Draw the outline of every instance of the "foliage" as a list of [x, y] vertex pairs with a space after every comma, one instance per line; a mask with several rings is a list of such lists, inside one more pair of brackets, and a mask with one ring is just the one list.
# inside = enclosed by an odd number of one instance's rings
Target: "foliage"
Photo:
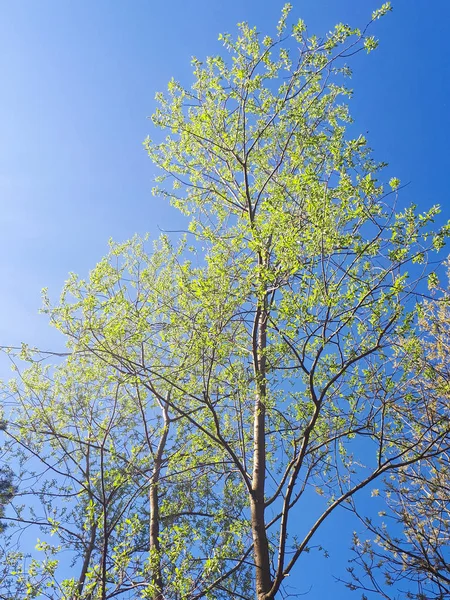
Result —
[[[46, 313], [67, 339], [67, 351], [53, 367], [42, 355], [24, 346], [18, 358], [30, 364], [10, 386], [17, 406], [5, 449], [21, 463], [23, 505], [15, 507], [19, 532], [27, 522], [42, 529], [43, 540], [27, 571], [9, 575], [25, 585], [27, 597], [104, 599], [113, 597], [194, 599], [273, 598], [289, 590], [288, 577], [304, 556], [315, 547], [323, 524], [345, 507], [356, 510], [358, 493], [382, 478], [441, 455], [448, 436], [448, 423], [434, 417], [428, 397], [408, 392], [410, 364], [404, 346], [414, 330], [413, 301], [419, 280], [427, 276], [427, 254], [441, 248], [450, 226], [431, 231], [438, 207], [419, 215], [413, 207], [396, 212], [397, 179], [386, 189], [380, 179], [382, 166], [374, 161], [362, 135], [351, 139], [346, 128], [351, 121], [345, 101], [351, 94], [344, 81], [350, 72], [345, 60], [361, 50], [371, 51], [377, 43], [366, 32], [340, 24], [323, 39], [309, 37], [301, 20], [287, 33], [288, 5], [284, 10], [274, 38], [260, 36], [244, 22], [235, 41], [229, 34], [220, 37], [232, 60], [209, 57], [204, 65], [194, 58], [194, 85], [188, 90], [171, 80], [167, 95], [160, 94], [153, 122], [167, 134], [163, 141], [146, 141], [147, 152], [162, 171], [155, 193], [167, 198], [189, 217], [188, 238], [176, 248], [163, 236], [149, 256], [141, 239], [115, 245], [85, 281], [71, 276], [56, 307], [46, 300]], [[373, 15], [373, 21], [390, 9], [387, 3]]]

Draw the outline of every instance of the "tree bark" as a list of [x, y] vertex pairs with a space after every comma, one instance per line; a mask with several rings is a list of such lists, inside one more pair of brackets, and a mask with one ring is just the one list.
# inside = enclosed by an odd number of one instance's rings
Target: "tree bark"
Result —
[[151, 582], [154, 588], [153, 600], [164, 600], [163, 589], [163, 580], [161, 566], [160, 529], [159, 498], [159, 482], [162, 465], [162, 459], [165, 446], [167, 440], [169, 427], [167, 413], [167, 407], [164, 408], [164, 421], [165, 419], [164, 429], [157, 449], [152, 476], [150, 481], [149, 498], [150, 517], [149, 524], [149, 545], [151, 564]]
[[258, 311], [255, 320], [253, 343], [254, 364], [256, 384], [256, 394], [254, 410], [254, 448], [251, 504], [251, 521], [254, 551], [256, 590], [256, 596], [258, 600], [266, 599], [266, 595], [271, 588], [272, 583], [271, 579], [269, 550], [265, 524], [265, 487], [266, 465], [266, 434], [265, 430], [266, 410], [266, 361], [265, 352], [267, 340], [266, 328], [267, 324], [267, 312], [265, 308]]

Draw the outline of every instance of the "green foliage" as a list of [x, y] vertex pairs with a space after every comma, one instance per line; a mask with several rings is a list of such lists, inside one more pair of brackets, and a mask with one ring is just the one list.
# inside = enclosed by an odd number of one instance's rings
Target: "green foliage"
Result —
[[372, 20], [376, 20], [385, 15], [390, 11], [392, 10], [392, 7], [391, 2], [385, 2], [380, 8], [380, 9], [375, 10], [372, 14]]
[[[221, 35], [229, 60], [221, 56], [192, 60], [194, 83], [188, 90], [172, 79], [165, 94], [160, 94], [152, 122], [166, 134], [162, 142], [145, 141], [149, 155], [161, 171], [154, 193], [168, 199], [189, 218], [189, 234], [177, 248], [163, 235], [149, 255], [141, 239], [111, 245], [109, 255], [83, 280], [71, 275], [56, 306], [45, 295], [44, 308], [54, 326], [67, 338], [67, 350], [55, 365], [24, 345], [15, 360], [29, 363], [10, 388], [17, 405], [6, 451], [20, 461], [38, 506], [17, 507], [22, 522], [32, 521], [58, 543], [40, 547], [31, 572], [18, 578], [37, 596], [49, 585], [51, 598], [105, 599], [127, 594], [135, 598], [222, 599], [256, 597], [269, 600], [281, 594], [286, 577], [313, 545], [320, 526], [343, 506], [355, 509], [356, 493], [384, 477], [435, 453], [447, 431], [426, 424], [427, 400], [411, 391], [409, 353], [414, 345], [414, 295], [429, 253], [442, 247], [449, 228], [431, 229], [438, 207], [419, 215], [413, 205], [398, 213], [393, 206], [400, 182], [394, 178], [384, 187], [382, 165], [374, 161], [364, 136], [350, 138], [346, 55], [376, 48], [376, 41], [364, 31], [340, 23], [324, 39], [309, 35], [301, 20], [287, 34], [290, 5], [285, 5], [275, 36], [260, 36], [256, 30], [241, 22], [238, 36]], [[61, 582], [58, 563], [67, 553], [77, 574]], [[300, 509], [316, 493], [316, 515]], [[300, 530], [292, 531], [293, 514], [303, 514]], [[389, 2], [371, 16], [375, 20], [390, 10]], [[363, 445], [368, 460], [357, 459]]]

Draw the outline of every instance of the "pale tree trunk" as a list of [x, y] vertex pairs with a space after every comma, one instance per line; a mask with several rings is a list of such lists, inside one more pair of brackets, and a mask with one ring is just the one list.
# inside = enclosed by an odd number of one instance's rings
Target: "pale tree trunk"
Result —
[[163, 413], [164, 417], [164, 429], [154, 459], [154, 466], [152, 476], [150, 481], [149, 498], [150, 517], [149, 526], [149, 546], [151, 561], [151, 582], [155, 590], [151, 600], [163, 600], [163, 579], [161, 565], [160, 528], [159, 499], [159, 484], [163, 455], [168, 435], [169, 427], [167, 411], [167, 407], [164, 407]]
[[92, 555], [94, 551], [95, 547], [96, 536], [97, 530], [97, 522], [94, 522], [91, 526], [90, 533], [90, 537], [85, 553], [80, 576], [78, 582], [77, 590], [78, 592], [78, 597], [82, 597], [83, 589], [85, 584], [88, 571]]
[[151, 569], [151, 582], [154, 587], [155, 591], [153, 596], [153, 600], [162, 600], [163, 596], [162, 595], [163, 584], [160, 559], [159, 524], [159, 509], [158, 486], [157, 480], [151, 483], [149, 495], [150, 513], [149, 533], [150, 539]]
[[266, 417], [266, 361], [265, 352], [267, 341], [266, 329], [267, 325], [267, 312], [265, 306], [262, 310], [258, 310], [256, 315], [253, 339], [253, 349], [256, 384], [256, 394], [254, 412], [254, 448], [252, 486], [252, 493], [250, 502], [252, 531], [254, 550], [256, 589], [256, 596], [258, 600], [264, 600], [272, 585], [270, 569], [270, 563], [268, 543], [265, 524], [265, 493], [266, 459], [265, 421]]

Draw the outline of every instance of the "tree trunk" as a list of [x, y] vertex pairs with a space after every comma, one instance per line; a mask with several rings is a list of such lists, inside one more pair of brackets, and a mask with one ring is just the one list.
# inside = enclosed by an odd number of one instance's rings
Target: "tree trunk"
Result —
[[266, 310], [262, 310], [255, 320], [254, 343], [254, 363], [256, 383], [256, 395], [254, 413], [254, 433], [253, 482], [251, 502], [251, 520], [254, 551], [256, 588], [257, 600], [264, 600], [272, 585], [268, 542], [265, 525], [265, 487], [266, 465], [265, 423], [266, 407], [266, 359], [265, 355], [266, 341], [267, 314]]
[[149, 494], [150, 514], [149, 533], [150, 539], [151, 573], [151, 582], [155, 589], [153, 600], [162, 600], [163, 598], [162, 592], [163, 586], [160, 558], [159, 527], [159, 508], [158, 485], [157, 480], [153, 482], [153, 476]]
[[157, 449], [152, 476], [150, 481], [149, 498], [150, 517], [149, 526], [149, 544], [151, 567], [151, 582], [154, 588], [152, 600], [163, 600], [163, 580], [161, 566], [160, 529], [159, 498], [159, 483], [162, 464], [162, 459], [168, 435], [169, 426], [168, 422], [167, 407], [164, 407], [163, 414], [165, 423], [163, 432]]

